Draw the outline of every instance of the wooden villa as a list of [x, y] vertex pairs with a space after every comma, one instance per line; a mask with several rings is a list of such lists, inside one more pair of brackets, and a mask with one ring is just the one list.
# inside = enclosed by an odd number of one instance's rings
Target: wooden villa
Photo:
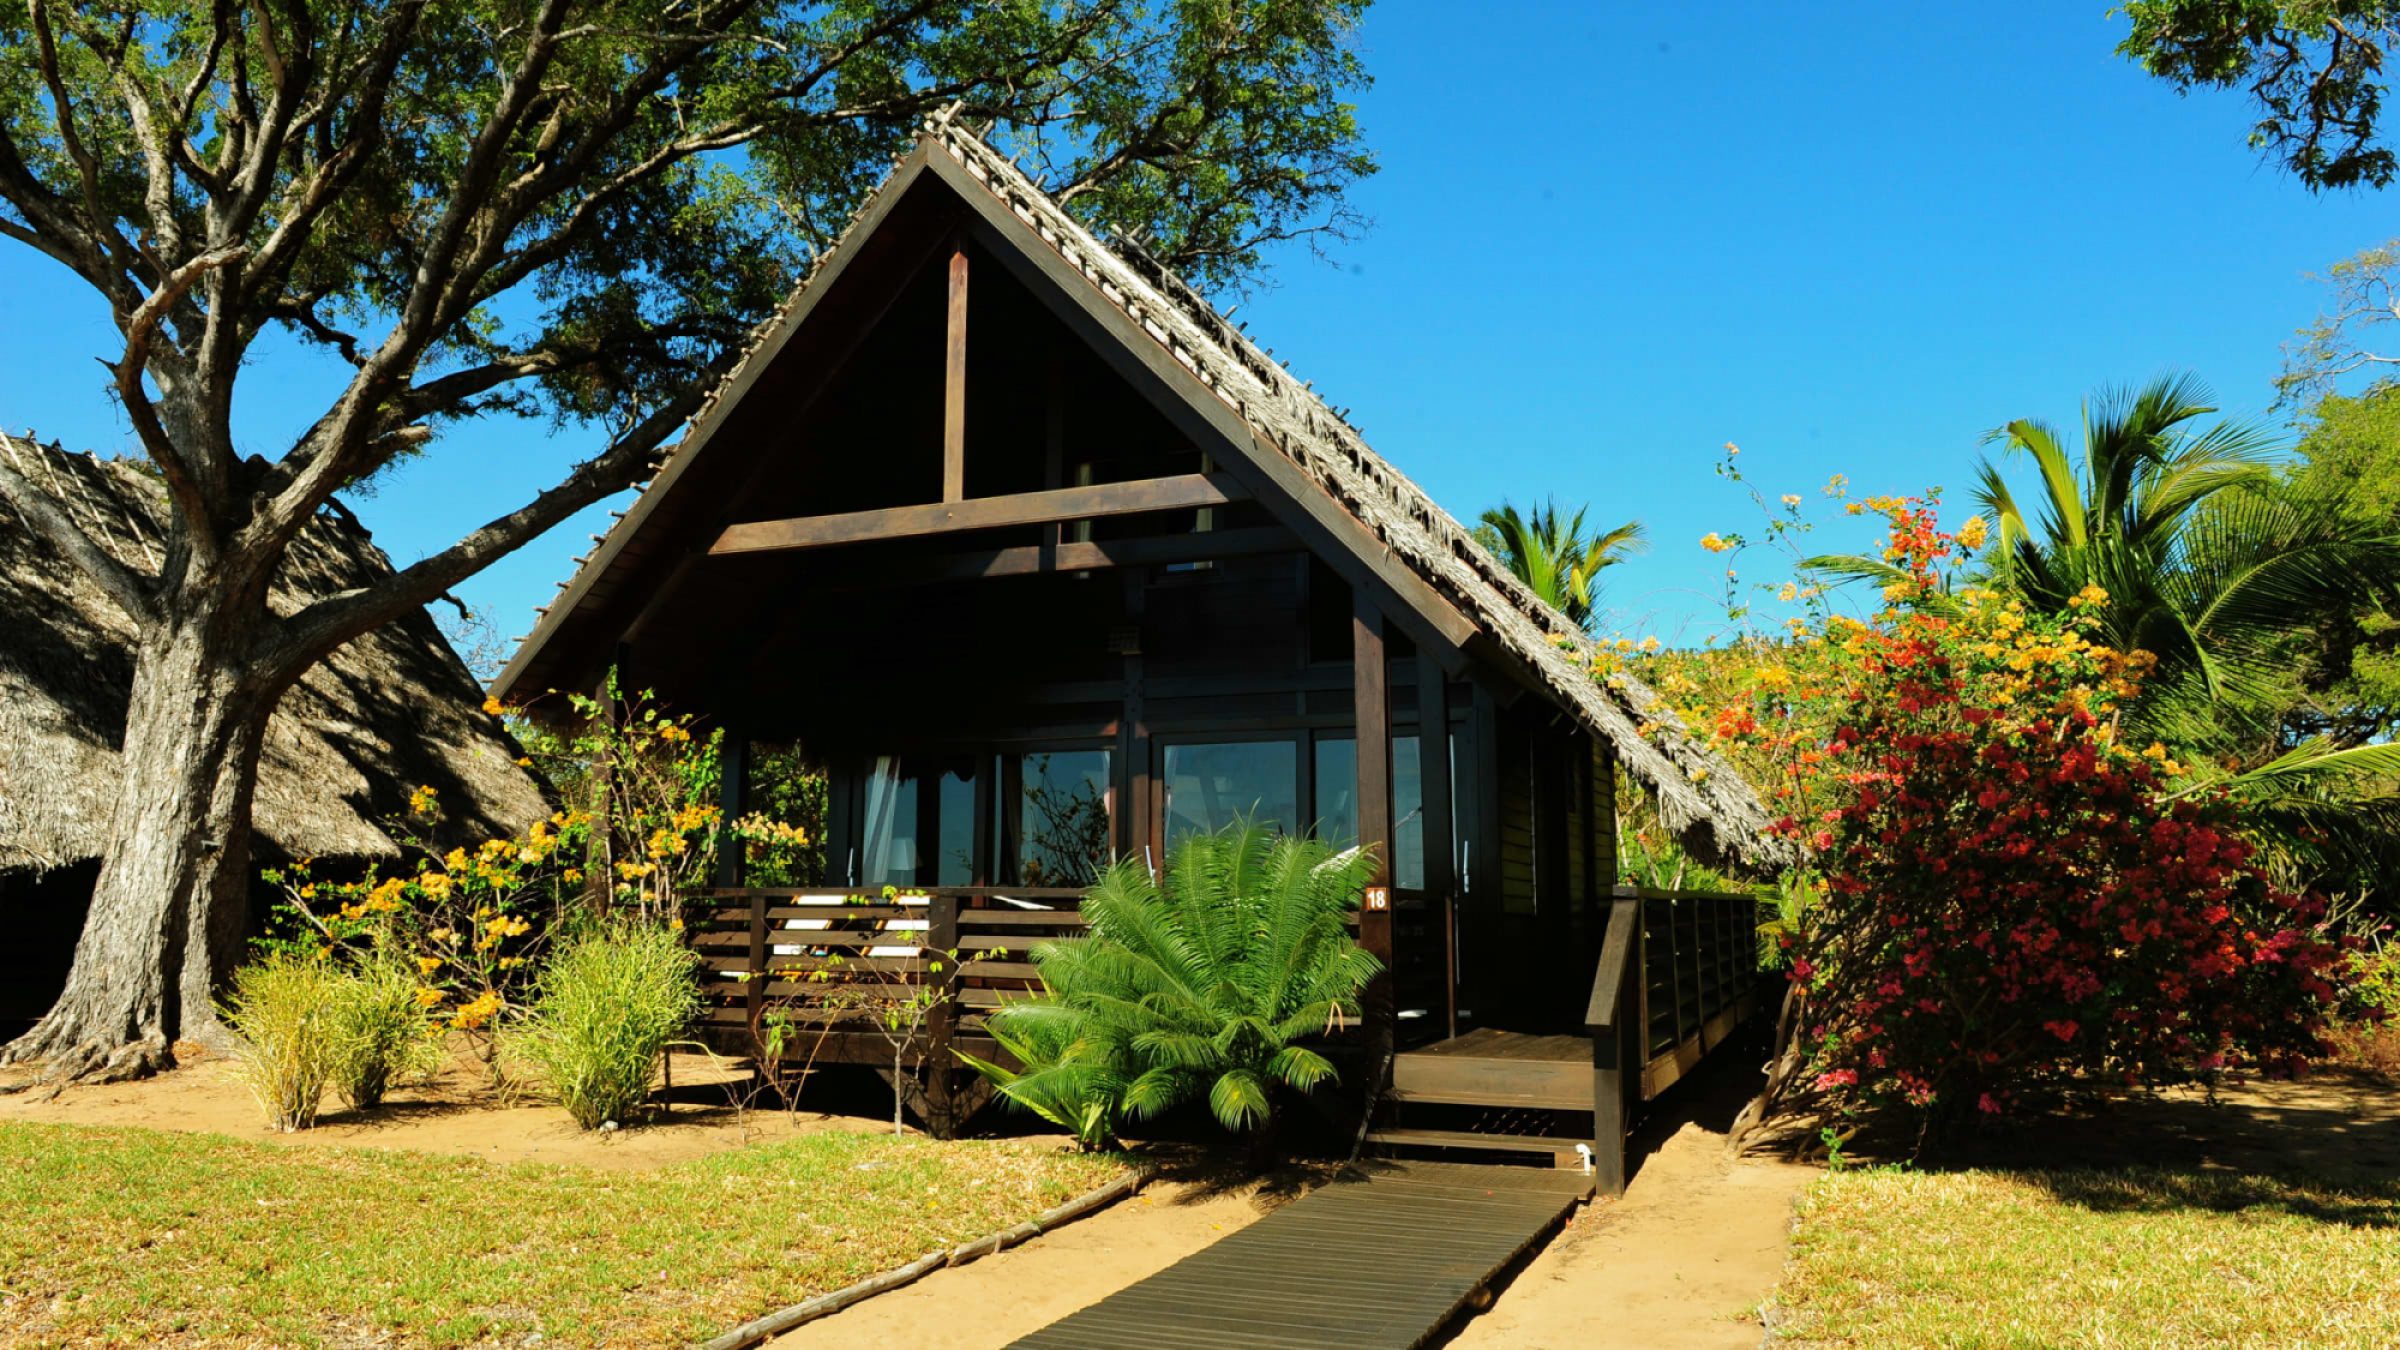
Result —
[[[1385, 866], [1359, 917], [1359, 936], [1393, 971], [1353, 1063], [1389, 1090], [1375, 1137], [1387, 1145], [1500, 1147], [1565, 1153], [1596, 1137], [1607, 1182], [1628, 1102], [1655, 1094], [1721, 1038], [1758, 997], [1749, 900], [1630, 892], [1614, 882], [1614, 773], [1630, 772], [1697, 853], [1735, 863], [1773, 860], [1767, 815], [1748, 787], [1638, 682], [1595, 680], [1586, 643], [1303, 384], [1137, 246], [1102, 241], [976, 136], [946, 121], [928, 127], [756, 343], [657, 475], [546, 610], [494, 687], [503, 700], [537, 706], [548, 691], [593, 688], [606, 670], [727, 728], [729, 745], [800, 742], [831, 777], [824, 885], [766, 889], [724, 875], [699, 940], [721, 975], [715, 1031], [740, 1050], [787, 977], [832, 953], [907, 962], [896, 932], [923, 928], [925, 945], [985, 954], [952, 973], [958, 996], [933, 1025], [919, 1107], [935, 1129], [956, 1128], [977, 1085], [947, 1070], [950, 1044], [989, 1053], [979, 1017], [1034, 984], [1024, 952], [1044, 936], [1075, 931], [1078, 888], [1112, 857], [1164, 858], [1178, 837], [1247, 815], [1371, 846]], [[820, 1057], [889, 1064], [891, 1048], [870, 1030], [838, 1030]]]

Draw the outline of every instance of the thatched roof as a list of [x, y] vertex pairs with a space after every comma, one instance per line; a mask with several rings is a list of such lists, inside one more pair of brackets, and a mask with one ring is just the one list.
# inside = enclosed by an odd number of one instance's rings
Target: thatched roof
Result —
[[[435, 786], [447, 817], [444, 829], [478, 837], [520, 829], [549, 810], [503, 727], [481, 709], [482, 692], [427, 613], [419, 611], [338, 650], [288, 693], [269, 726], [257, 787], [255, 821], [263, 845], [290, 857], [363, 858], [397, 855], [397, 846], [377, 823], [400, 813], [415, 786]], [[132, 624], [85, 574], [34, 538], [12, 509], [0, 505], [0, 870], [48, 869], [99, 856], [104, 846], [132, 672]], [[164, 490], [140, 465], [69, 453], [0, 433], [0, 451], [22, 475], [47, 488], [121, 561], [144, 573], [156, 571], [163, 538]], [[319, 594], [370, 582], [392, 566], [345, 510], [321, 513], [295, 543], [271, 601], [287, 613]]]
[[1628, 675], [1604, 684], [1591, 674], [1592, 643], [1573, 623], [1543, 603], [1426, 493], [1368, 446], [1358, 431], [1174, 273], [1124, 238], [1104, 242], [976, 134], [946, 117], [935, 118], [779, 312], [761, 325], [745, 358], [719, 386], [657, 475], [544, 612], [496, 686], [505, 693], [541, 659], [544, 647], [584, 598], [613, 583], [611, 569], [762, 366], [772, 361], [809, 310], [813, 287], [833, 277], [881, 219], [884, 206], [928, 174], [947, 182], [1020, 246], [1055, 256], [1135, 333], [1163, 349], [1191, 399], [1229, 406], [1248, 431], [1243, 451], [1286, 460], [1337, 505], [1360, 534], [1356, 547], [1399, 561], [1611, 747], [1620, 761], [1652, 793], [1667, 824], [1703, 857], [1771, 867], [1789, 852], [1769, 830], [1771, 816], [1734, 766], [1686, 729], [1661, 697]]

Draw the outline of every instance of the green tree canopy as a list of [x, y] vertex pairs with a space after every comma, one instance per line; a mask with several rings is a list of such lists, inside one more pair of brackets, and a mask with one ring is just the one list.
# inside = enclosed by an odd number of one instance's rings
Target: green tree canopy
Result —
[[2130, 0], [2121, 7], [2132, 28], [2117, 50], [2184, 92], [2199, 87], [2244, 89], [2259, 113], [2250, 142], [2314, 189], [2387, 185], [2395, 174], [2395, 154], [2382, 138], [2380, 120], [2385, 57], [2400, 40], [2400, 5], [2387, 0]]

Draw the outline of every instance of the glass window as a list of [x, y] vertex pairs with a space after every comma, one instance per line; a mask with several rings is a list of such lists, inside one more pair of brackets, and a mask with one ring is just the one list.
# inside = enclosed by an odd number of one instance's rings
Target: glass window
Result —
[[1422, 889], [1425, 883], [1423, 798], [1419, 740], [1416, 736], [1395, 737], [1392, 750], [1392, 878], [1394, 886], [1404, 889]]
[[1111, 753], [1106, 748], [1030, 753], [1021, 757], [1016, 803], [1019, 884], [1034, 886], [1082, 886], [1094, 881], [1111, 858]]
[[858, 881], [865, 886], [905, 886], [917, 884], [918, 822], [916, 779], [905, 772], [898, 756], [879, 756], [873, 761], [864, 786], [862, 852]]
[[1291, 740], [1271, 741], [1169, 745], [1164, 749], [1165, 837], [1170, 850], [1186, 835], [1216, 831], [1240, 817], [1285, 832], [1297, 825], [1297, 745]]
[[[1395, 887], [1420, 890], [1425, 883], [1422, 772], [1418, 737], [1402, 736], [1394, 738], [1392, 756], [1392, 877]], [[1314, 749], [1314, 827], [1319, 838], [1340, 848], [1357, 842], [1356, 774], [1356, 741], [1351, 738], [1318, 737]]]
[[1314, 743], [1313, 766], [1313, 830], [1318, 838], [1339, 848], [1346, 848], [1357, 840], [1356, 779], [1356, 744], [1353, 738], [1318, 737]]
[[934, 884], [945, 886], [971, 885], [975, 878], [975, 762], [964, 759], [948, 760], [938, 781], [936, 874]]

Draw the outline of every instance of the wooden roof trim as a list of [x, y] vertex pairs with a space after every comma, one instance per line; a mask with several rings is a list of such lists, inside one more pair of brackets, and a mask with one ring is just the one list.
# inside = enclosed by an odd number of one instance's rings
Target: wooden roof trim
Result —
[[832, 248], [825, 252], [780, 310], [759, 326], [749, 348], [690, 422], [688, 429], [649, 484], [613, 524], [522, 640], [490, 689], [505, 700], [578, 607], [587, 598], [709, 443], [717, 430], [852, 264], [862, 245], [907, 194], [906, 190], [937, 156], [936, 141], [922, 137], [898, 161], [883, 186], [867, 198]]

